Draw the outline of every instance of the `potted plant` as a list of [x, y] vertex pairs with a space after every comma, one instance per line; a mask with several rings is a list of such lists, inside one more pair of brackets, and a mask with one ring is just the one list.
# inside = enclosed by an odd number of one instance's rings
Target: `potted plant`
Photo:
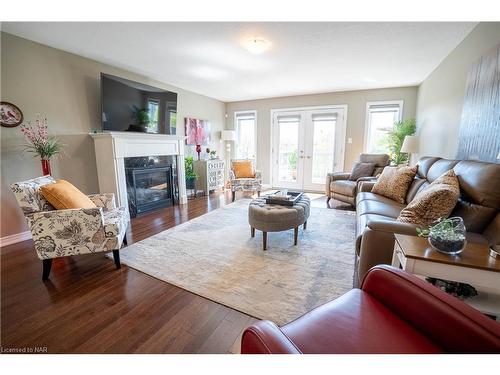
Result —
[[466, 243], [466, 229], [462, 217], [452, 217], [445, 219], [440, 219], [428, 228], [417, 228], [418, 235], [424, 237], [428, 237], [428, 240], [431, 246], [436, 250], [443, 253], [453, 255], [458, 254], [463, 251]]
[[42, 166], [42, 171], [43, 175], [51, 175], [50, 158], [61, 153], [64, 146], [56, 137], [48, 136], [48, 130], [47, 119], [41, 120], [40, 115], [37, 115], [34, 126], [29, 122], [25, 125], [21, 125], [20, 130], [28, 142], [24, 147], [24, 151], [32, 153], [40, 157]]
[[139, 108], [136, 106], [135, 105], [133, 109], [133, 113], [135, 124], [129, 125], [129, 131], [143, 132], [147, 132], [149, 124], [150, 124], [150, 116], [148, 110], [143, 108], [143, 109]]
[[384, 143], [389, 150], [392, 164], [395, 165], [399, 165], [404, 164], [408, 162], [408, 153], [402, 153], [401, 150], [405, 137], [409, 135], [414, 135], [416, 131], [416, 123], [415, 119], [407, 119], [409, 120], [400, 121], [396, 122], [392, 131], [387, 134], [384, 139]]
[[194, 171], [193, 166], [193, 162], [194, 158], [191, 156], [186, 156], [185, 159], [185, 170], [186, 188], [189, 189], [195, 189], [195, 182], [198, 177], [198, 176]]

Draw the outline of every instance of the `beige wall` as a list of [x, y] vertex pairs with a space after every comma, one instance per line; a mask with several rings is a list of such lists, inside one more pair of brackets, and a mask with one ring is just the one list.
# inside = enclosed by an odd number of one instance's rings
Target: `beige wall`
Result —
[[347, 120], [346, 143], [348, 138], [352, 138], [352, 144], [346, 144], [345, 163], [344, 170], [349, 170], [354, 162], [358, 159], [359, 154], [363, 152], [366, 107], [366, 103], [370, 101], [404, 100], [403, 115], [404, 119], [415, 117], [417, 91], [417, 87], [403, 87], [395, 88], [339, 92], [275, 98], [227, 103], [226, 110], [228, 114], [227, 129], [234, 129], [234, 111], [257, 110], [257, 122], [258, 132], [257, 141], [258, 169], [262, 171], [263, 183], [270, 183], [271, 179], [270, 173], [271, 121], [271, 109], [344, 104], [348, 104]]
[[472, 64], [477, 61], [480, 57], [500, 42], [500, 23], [481, 23], [477, 26], [471, 32], [429, 76], [419, 87], [417, 106], [417, 131], [420, 136], [420, 155], [438, 156], [448, 158], [455, 158], [458, 146], [458, 136], [465, 90], [467, 73]]
[[[98, 184], [93, 143], [88, 133], [100, 127], [100, 104], [99, 73], [103, 72], [116, 75], [178, 92], [178, 129], [184, 134], [183, 120], [186, 115], [210, 120], [212, 127], [213, 148], [219, 149], [220, 130], [224, 128], [225, 103], [193, 93], [88, 59], [16, 37], [5, 33], [1, 33], [1, 100], [14, 103], [23, 111], [25, 120], [34, 119], [36, 113], [41, 113], [48, 118], [50, 133], [57, 135], [67, 145], [65, 157], [52, 161], [53, 176], [67, 179], [87, 193], [98, 192]], [[1, 128], [1, 214], [0, 233], [1, 237], [18, 233], [27, 230], [24, 219], [8, 186], [13, 182], [36, 177], [42, 173], [39, 160], [21, 154], [20, 147], [24, 142], [18, 127], [13, 129]]]

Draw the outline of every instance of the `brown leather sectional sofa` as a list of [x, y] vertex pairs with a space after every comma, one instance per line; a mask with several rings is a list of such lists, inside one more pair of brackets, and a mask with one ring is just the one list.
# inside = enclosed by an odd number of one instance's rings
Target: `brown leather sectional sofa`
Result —
[[356, 251], [358, 258], [358, 277], [361, 281], [370, 268], [378, 264], [391, 264], [395, 233], [416, 235], [416, 225], [400, 222], [396, 220], [401, 211], [415, 196], [418, 192], [448, 170], [453, 169], [458, 177], [461, 191], [461, 196], [451, 216], [459, 216], [463, 218], [468, 234], [468, 241], [475, 242], [486, 242], [500, 244], [500, 164], [472, 161], [447, 160], [435, 157], [423, 157], [418, 162], [418, 172], [408, 191], [405, 204], [401, 204], [390, 199], [370, 192], [375, 182], [362, 182], [356, 200], [357, 223], [356, 238]]

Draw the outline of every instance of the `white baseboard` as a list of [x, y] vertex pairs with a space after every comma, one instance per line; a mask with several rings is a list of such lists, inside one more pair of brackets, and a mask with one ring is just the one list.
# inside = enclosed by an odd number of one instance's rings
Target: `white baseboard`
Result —
[[16, 234], [3, 237], [0, 238], [0, 247], [8, 246], [9, 245], [27, 240], [32, 238], [31, 232], [30, 231], [27, 231], [19, 233]]

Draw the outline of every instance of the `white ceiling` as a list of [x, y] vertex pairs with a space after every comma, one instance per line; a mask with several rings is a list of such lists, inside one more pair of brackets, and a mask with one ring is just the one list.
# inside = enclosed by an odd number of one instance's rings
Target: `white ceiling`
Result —
[[[104, 22], [88, 23], [8, 23], [1, 23], [4, 31], [44, 44], [139, 73], [164, 82], [227, 102], [270, 97], [348, 90], [417, 85], [421, 83], [446, 56], [457, 46], [477, 23], [334, 23], [240, 23], [108, 23]], [[264, 37], [273, 44], [269, 50], [259, 55], [251, 55], [242, 45], [246, 39], [255, 36]]]

